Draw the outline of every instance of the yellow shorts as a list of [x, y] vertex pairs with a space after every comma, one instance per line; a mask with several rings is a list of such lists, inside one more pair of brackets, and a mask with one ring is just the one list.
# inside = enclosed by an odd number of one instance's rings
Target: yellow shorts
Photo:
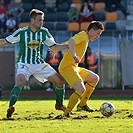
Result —
[[71, 89], [73, 87], [76, 82], [82, 82], [83, 81], [84, 82], [86, 77], [87, 77], [90, 71], [87, 69], [79, 67], [69, 67], [67, 68], [59, 69], [59, 71], [62, 76], [66, 81], [69, 85]]

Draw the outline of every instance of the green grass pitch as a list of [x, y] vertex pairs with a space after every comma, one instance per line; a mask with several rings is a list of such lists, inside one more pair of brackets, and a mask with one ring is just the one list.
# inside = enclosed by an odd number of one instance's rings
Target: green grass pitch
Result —
[[[107, 97], [95, 98], [94, 97], [89, 100], [88, 101], [88, 105], [95, 109], [96, 111], [92, 113], [86, 112], [85, 111], [79, 112], [76, 111], [76, 107], [74, 108], [73, 113], [70, 118], [66, 119], [56, 119], [56, 116], [61, 114], [63, 113], [62, 111], [58, 111], [54, 109], [55, 100], [51, 99], [44, 99], [46, 100], [38, 99], [32, 99], [28, 100], [24, 99], [20, 99], [16, 104], [15, 108], [16, 110], [13, 115], [13, 119], [9, 120], [6, 119], [6, 111], [8, 107], [8, 102], [9, 101], [5, 100], [0, 101], [0, 133], [133, 133], [133, 105], [132, 98], [130, 97], [115, 97], [105, 98]], [[114, 114], [110, 117], [109, 118], [103, 117], [99, 111], [101, 104], [106, 101], [110, 101], [109, 102], [113, 103], [116, 109]], [[67, 106], [68, 101], [66, 98], [65, 103]]]

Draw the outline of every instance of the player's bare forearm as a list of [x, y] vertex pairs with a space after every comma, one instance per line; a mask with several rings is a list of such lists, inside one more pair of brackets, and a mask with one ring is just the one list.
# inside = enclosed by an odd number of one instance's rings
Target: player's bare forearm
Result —
[[6, 45], [8, 42], [4, 39], [0, 39], [0, 47]]
[[60, 44], [57, 44], [50, 48], [49, 50], [51, 57], [52, 55], [54, 60], [55, 54], [56, 53], [69, 47], [68, 46], [68, 45], [64, 43]]
[[61, 44], [57, 44], [50, 48], [55, 52], [55, 53], [68, 48], [68, 45], [63, 43]]

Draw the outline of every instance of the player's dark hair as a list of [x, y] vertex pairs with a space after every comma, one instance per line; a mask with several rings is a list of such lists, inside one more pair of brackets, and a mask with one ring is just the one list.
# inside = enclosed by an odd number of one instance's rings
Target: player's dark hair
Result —
[[32, 18], [36, 18], [37, 15], [43, 15], [44, 17], [44, 12], [41, 11], [37, 9], [32, 9], [30, 12], [30, 20]]
[[104, 26], [102, 22], [98, 21], [92, 21], [89, 25], [87, 31], [89, 31], [91, 29], [97, 30], [100, 29], [103, 31], [104, 31]]

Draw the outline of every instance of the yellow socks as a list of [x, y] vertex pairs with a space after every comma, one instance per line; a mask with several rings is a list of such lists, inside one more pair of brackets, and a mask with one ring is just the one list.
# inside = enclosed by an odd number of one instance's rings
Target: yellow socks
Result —
[[79, 104], [81, 106], [87, 105], [87, 100], [89, 99], [95, 88], [95, 85], [97, 84], [93, 83], [86, 83], [85, 88], [86, 86], [86, 90], [82, 96], [81, 100]]
[[82, 93], [81, 92], [76, 90], [70, 97], [68, 105], [64, 113], [64, 115], [65, 115], [71, 112], [72, 110], [75, 106], [82, 95]]

